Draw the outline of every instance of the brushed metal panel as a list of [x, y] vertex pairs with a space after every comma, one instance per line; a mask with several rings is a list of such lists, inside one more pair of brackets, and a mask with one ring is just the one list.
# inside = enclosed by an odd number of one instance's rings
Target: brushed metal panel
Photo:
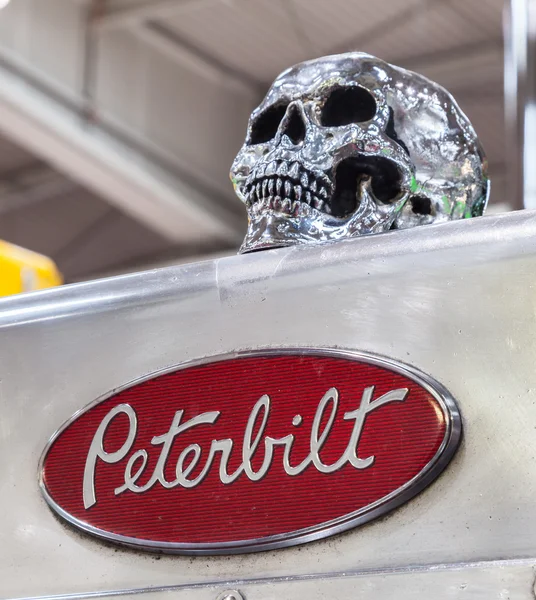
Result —
[[[75, 596], [81, 600], [96, 597], [100, 599], [113, 598], [126, 594], [135, 600], [162, 600], [166, 598], [196, 600], [256, 600], [260, 599], [323, 600], [331, 598], [349, 600], [357, 597], [361, 600], [375, 600], [382, 599], [413, 600], [417, 598], [440, 600], [451, 600], [461, 598], [472, 600], [533, 600], [535, 593], [535, 565], [533, 561], [498, 561], [447, 565], [442, 564], [423, 568], [415, 567], [401, 569], [358, 573], [352, 572], [319, 574], [311, 576], [283, 577], [271, 579], [243, 580], [233, 580], [154, 589], [124, 590], [105, 594]], [[67, 600], [67, 596], [55, 596], [53, 600]]]
[[[222, 580], [315, 575], [334, 572], [400, 569], [420, 565], [536, 557], [536, 521], [534, 517], [536, 486], [536, 212], [523, 212], [367, 237], [346, 242], [307, 248], [290, 248], [169, 268], [6, 299], [0, 302], [0, 499], [0, 597], [6, 598], [173, 586]], [[100, 395], [135, 378], [182, 361], [251, 348], [281, 346], [338, 346], [381, 354], [412, 364], [443, 383], [457, 399], [464, 421], [464, 442], [445, 474], [419, 496], [385, 518], [339, 536], [298, 548], [232, 557], [160, 557], [109, 546], [69, 529], [55, 518], [39, 494], [36, 464], [51, 433], [76, 411]], [[274, 598], [270, 591], [251, 597]]]

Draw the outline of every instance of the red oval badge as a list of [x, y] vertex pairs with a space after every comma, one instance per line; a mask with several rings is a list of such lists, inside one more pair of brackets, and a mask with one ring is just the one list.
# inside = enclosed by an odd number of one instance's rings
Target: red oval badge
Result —
[[40, 470], [40, 484], [47, 502], [58, 514], [85, 531], [113, 541], [154, 550], [204, 554], [255, 551], [301, 543], [331, 535], [370, 520], [403, 503], [427, 486], [444, 468], [453, 455], [461, 436], [461, 421], [455, 402], [441, 385], [411, 367], [376, 356], [332, 350], [301, 350], [252, 351], [191, 363], [145, 377], [97, 401], [74, 416], [53, 437], [43, 455]]

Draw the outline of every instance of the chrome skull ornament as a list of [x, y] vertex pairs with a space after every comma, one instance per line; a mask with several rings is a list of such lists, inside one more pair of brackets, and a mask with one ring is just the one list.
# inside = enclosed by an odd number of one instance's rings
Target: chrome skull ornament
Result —
[[420, 75], [391, 65], [369, 55], [357, 52], [317, 59], [296, 65], [278, 76], [260, 105], [251, 115], [246, 140], [232, 165], [231, 178], [237, 195], [246, 204], [249, 222], [247, 234], [240, 251], [247, 252], [266, 248], [333, 240], [481, 215], [486, 205], [489, 191], [484, 154], [473, 128], [450, 94], [443, 88]]

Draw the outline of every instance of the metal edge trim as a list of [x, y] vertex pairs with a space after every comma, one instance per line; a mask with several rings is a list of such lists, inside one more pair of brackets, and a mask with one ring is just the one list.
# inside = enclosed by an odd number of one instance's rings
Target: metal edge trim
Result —
[[129, 596], [137, 596], [143, 594], [165, 593], [216, 588], [241, 588], [245, 586], [257, 586], [307, 582], [321, 580], [331, 582], [344, 579], [404, 575], [458, 571], [466, 571], [488, 568], [502, 569], [507, 568], [526, 568], [532, 570], [534, 566], [534, 559], [526, 558], [524, 559], [496, 559], [460, 562], [432, 563], [374, 569], [335, 571], [306, 574], [282, 575], [226, 580], [219, 579], [178, 584], [168, 584], [146, 587], [105, 590], [48, 595], [44, 596], [17, 597], [9, 600], [84, 600]]
[[[455, 400], [447, 389], [435, 379], [411, 365], [373, 353], [339, 348], [294, 346], [290, 347], [271, 347], [248, 349], [186, 361], [145, 375], [102, 395], [75, 413], [54, 433], [46, 445], [39, 460], [38, 473], [39, 486], [47, 503], [54, 512], [79, 529], [99, 538], [129, 547], [148, 551], [192, 555], [236, 554], [277, 549], [307, 543], [338, 534], [378, 518], [407, 502], [431, 484], [448, 465], [458, 447], [462, 433], [461, 415]], [[62, 432], [83, 414], [98, 404], [123, 391], [144, 382], [166, 374], [197, 366], [239, 358], [267, 355], [304, 355], [342, 358], [385, 368], [409, 378], [428, 391], [440, 405], [446, 422], [445, 436], [436, 453], [420, 472], [402, 486], [375, 502], [354, 512], [311, 527], [273, 536], [247, 540], [209, 544], [191, 543], [159, 542], [124, 536], [100, 529], [73, 516], [58, 505], [49, 494], [43, 479], [44, 462], [49, 449]]]

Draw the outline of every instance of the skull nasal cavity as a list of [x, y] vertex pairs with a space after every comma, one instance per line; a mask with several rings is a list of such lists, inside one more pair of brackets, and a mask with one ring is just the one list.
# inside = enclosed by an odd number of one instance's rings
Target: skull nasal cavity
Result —
[[298, 144], [304, 140], [306, 131], [305, 125], [299, 112], [293, 105], [290, 109], [286, 122], [283, 128], [283, 134], [287, 135], [294, 144]]
[[288, 104], [283, 103], [270, 106], [257, 116], [251, 125], [249, 144], [254, 144], [265, 143], [272, 140], [276, 135], [282, 120], [286, 114], [288, 106]]

